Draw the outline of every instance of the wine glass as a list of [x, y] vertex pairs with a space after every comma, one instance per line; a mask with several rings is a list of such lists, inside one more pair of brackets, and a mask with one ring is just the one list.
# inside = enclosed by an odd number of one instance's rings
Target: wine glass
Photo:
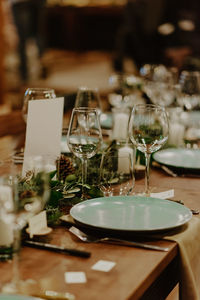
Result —
[[120, 108], [131, 107], [135, 104], [143, 103], [143, 100], [140, 94], [140, 88], [142, 85], [142, 79], [132, 74], [126, 73], [113, 73], [109, 78], [109, 86], [111, 90], [111, 91], [108, 96], [109, 103], [114, 107]]
[[179, 81], [180, 89], [180, 93], [178, 94], [177, 101], [179, 105], [183, 108], [188, 111], [190, 111], [200, 106], [200, 72], [198, 71], [185, 71], [185, 70], [181, 72]]
[[29, 88], [25, 90], [23, 105], [22, 108], [22, 112], [25, 123], [27, 120], [28, 106], [28, 102], [31, 100], [54, 99], [56, 98], [55, 90], [50, 88]]
[[178, 92], [178, 87], [179, 86], [168, 83], [156, 81], [146, 81], [144, 85], [144, 90], [146, 94], [149, 98], [153, 104], [162, 106], [167, 107], [174, 103]]
[[85, 186], [87, 178], [87, 160], [95, 155], [99, 149], [101, 145], [102, 140], [102, 136], [100, 124], [98, 111], [94, 108], [82, 107], [73, 109], [70, 121], [67, 137], [68, 146], [72, 153], [77, 157], [81, 159], [82, 165], [82, 193], [81, 200], [87, 199], [85, 192]]
[[75, 106], [76, 108], [81, 107], [96, 108], [99, 113], [99, 115], [102, 111], [101, 103], [98, 88], [92, 88], [84, 86], [80, 87], [79, 86], [75, 102]]
[[128, 195], [131, 193], [134, 187], [135, 179], [134, 181], [133, 162], [133, 150], [132, 153], [123, 151], [123, 147], [116, 152], [111, 153], [109, 152], [103, 154], [102, 157], [100, 169], [100, 188], [104, 195], [105, 196]]
[[8, 173], [5, 175], [0, 177], [0, 187], [1, 191], [0, 198], [0, 209], [1, 213], [0, 218], [12, 228], [13, 236], [13, 253], [12, 276], [11, 281], [2, 286], [2, 292], [9, 293], [20, 293], [25, 286], [26, 282], [20, 279], [19, 270], [19, 259], [21, 239], [21, 232], [33, 216], [39, 213], [44, 207], [50, 196], [49, 181], [49, 175], [45, 170], [44, 159], [37, 157], [36, 159], [32, 157], [32, 167], [34, 164], [34, 168], [28, 171], [24, 177], [16, 173]]
[[145, 184], [145, 188], [144, 195], [149, 196], [150, 194], [149, 180], [149, 176], [150, 158], [152, 153], [160, 149], [164, 145], [168, 138], [168, 133], [169, 129], [168, 120], [167, 114], [164, 107], [156, 105], [146, 104], [148, 105], [136, 105], [132, 110], [131, 116], [129, 122], [129, 136], [132, 142], [137, 149], [145, 154], [146, 164]]

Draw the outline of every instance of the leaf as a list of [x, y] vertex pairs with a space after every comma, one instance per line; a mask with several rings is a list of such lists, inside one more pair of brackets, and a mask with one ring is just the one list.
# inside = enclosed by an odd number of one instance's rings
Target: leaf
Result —
[[64, 198], [66, 199], [75, 197], [75, 194], [68, 193], [70, 194], [64, 194]]
[[111, 183], [117, 183], [119, 180], [119, 178], [114, 178], [109, 181], [107, 182], [109, 183], [113, 184]]
[[80, 191], [80, 188], [76, 187], [76, 188], [71, 189], [66, 192], [70, 193], [76, 193]]
[[57, 180], [51, 180], [50, 183], [50, 187], [53, 188], [61, 183]]
[[91, 189], [91, 186], [87, 184], [83, 184], [82, 186], [88, 189]]
[[56, 174], [57, 174], [57, 170], [50, 172], [49, 175], [50, 179], [53, 179]]
[[59, 191], [51, 190], [50, 197], [49, 202], [48, 200], [48, 205], [53, 207], [57, 207], [60, 199], [63, 197], [62, 193]]
[[68, 182], [75, 181], [76, 179], [76, 175], [75, 174], [71, 174], [67, 176], [66, 177], [65, 181]]
[[93, 198], [103, 197], [104, 196], [102, 191], [97, 187], [93, 186], [89, 191], [88, 194]]

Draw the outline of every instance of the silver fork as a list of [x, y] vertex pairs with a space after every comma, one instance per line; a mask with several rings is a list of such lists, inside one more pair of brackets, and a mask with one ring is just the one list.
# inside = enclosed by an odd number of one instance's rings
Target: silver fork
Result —
[[135, 242], [116, 238], [107, 237], [101, 238], [97, 238], [93, 236], [87, 234], [83, 232], [77, 228], [73, 226], [69, 228], [69, 231], [79, 238], [81, 240], [84, 242], [92, 243], [103, 242], [111, 242], [115, 244], [127, 246], [132, 247], [130, 246], [135, 247], [148, 249], [160, 251], [169, 251], [169, 248], [167, 247], [163, 247], [150, 244], [143, 243], [139, 242]]

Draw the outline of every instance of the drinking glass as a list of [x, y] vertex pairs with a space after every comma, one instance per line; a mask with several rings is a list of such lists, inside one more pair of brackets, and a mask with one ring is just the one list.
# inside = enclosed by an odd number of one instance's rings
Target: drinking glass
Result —
[[134, 187], [135, 179], [134, 181], [133, 160], [133, 153], [121, 151], [120, 152], [120, 148], [119, 151], [112, 153], [108, 152], [103, 154], [100, 169], [100, 188], [104, 195], [105, 196], [128, 195], [131, 193]]
[[92, 88], [84, 86], [80, 87], [79, 86], [75, 102], [75, 106], [76, 108], [81, 107], [96, 108], [99, 113], [99, 115], [102, 111], [101, 103], [98, 88]]
[[179, 81], [180, 89], [177, 99], [178, 104], [183, 108], [188, 111], [195, 109], [200, 107], [200, 72], [198, 71], [185, 71], [185, 70], [181, 72]]
[[82, 193], [81, 200], [88, 199], [85, 193], [85, 189], [84, 187], [87, 181], [87, 160], [95, 155], [99, 149], [101, 145], [102, 140], [102, 136], [99, 118], [98, 110], [94, 108], [83, 107], [78, 108], [73, 109], [70, 121], [67, 138], [68, 146], [72, 153], [77, 157], [81, 159], [82, 165]]
[[167, 107], [174, 103], [175, 101], [178, 90], [177, 85], [175, 85], [168, 83], [156, 81], [146, 81], [144, 85], [144, 90], [146, 94], [149, 98], [153, 104], [162, 106]]
[[149, 196], [150, 192], [149, 181], [149, 176], [150, 158], [152, 153], [160, 149], [164, 145], [168, 138], [168, 133], [169, 129], [168, 120], [167, 114], [164, 107], [156, 105], [146, 104], [148, 105], [136, 105], [132, 110], [131, 116], [129, 122], [129, 136], [132, 142], [137, 149], [145, 154], [146, 164], [145, 184], [145, 188], [144, 195]]
[[13, 253], [12, 276], [11, 281], [2, 286], [2, 292], [9, 293], [18, 293], [25, 287], [26, 282], [20, 279], [19, 270], [19, 255], [21, 240], [21, 231], [26, 225], [29, 222], [30, 218], [40, 212], [44, 207], [50, 195], [48, 173], [45, 172], [43, 160], [37, 158], [35, 165], [38, 171], [34, 168], [28, 171], [25, 177], [20, 176], [17, 174], [7, 174], [0, 177], [0, 187], [1, 191], [0, 196], [0, 208], [2, 221], [11, 226], [13, 234]]
[[132, 105], [138, 103], [143, 103], [143, 100], [140, 94], [140, 88], [142, 84], [142, 79], [134, 75], [126, 73], [114, 73], [116, 74], [112, 74], [109, 78], [109, 86], [111, 91], [108, 96], [109, 103], [114, 107], [121, 108], [130, 107], [134, 106]]
[[53, 99], [56, 98], [55, 90], [50, 88], [29, 88], [25, 90], [24, 98], [22, 110], [23, 117], [25, 122], [27, 121], [28, 106], [28, 102], [31, 100]]

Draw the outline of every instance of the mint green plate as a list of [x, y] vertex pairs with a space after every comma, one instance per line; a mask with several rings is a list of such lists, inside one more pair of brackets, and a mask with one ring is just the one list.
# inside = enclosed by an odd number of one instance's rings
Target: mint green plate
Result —
[[20, 295], [4, 294], [0, 294], [0, 300], [41, 300], [39, 299], [43, 300], [40, 298], [38, 298], [24, 295]]
[[71, 215], [77, 223], [84, 226], [107, 230], [122, 231], [146, 232], [168, 230], [181, 226], [190, 220], [192, 216], [191, 212], [187, 207], [172, 201], [148, 197], [134, 196], [117, 196], [113, 197], [107, 197], [91, 199], [75, 205], [70, 211]]
[[170, 148], [168, 149], [160, 150], [153, 154], [153, 156], [154, 160], [161, 164], [163, 164], [169, 166], [178, 168], [191, 169], [199, 170], [200, 168], [200, 150], [196, 149], [175, 148]]

